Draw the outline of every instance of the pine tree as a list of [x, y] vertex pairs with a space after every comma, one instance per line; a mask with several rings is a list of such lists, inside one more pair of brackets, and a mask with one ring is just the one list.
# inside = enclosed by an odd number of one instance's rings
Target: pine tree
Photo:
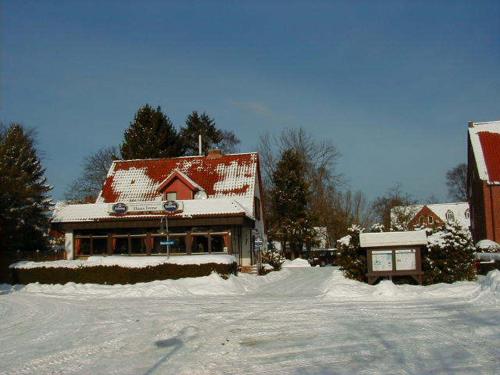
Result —
[[[337, 241], [338, 256], [336, 260], [345, 277], [360, 281], [366, 281], [367, 263], [366, 250], [360, 248], [360, 234], [364, 229], [357, 225], [352, 225], [348, 230], [348, 235]], [[373, 228], [377, 231], [378, 231], [378, 228]]]
[[147, 104], [138, 109], [133, 122], [125, 132], [124, 137], [124, 141], [120, 148], [123, 159], [138, 159], [149, 158], [172, 157], [180, 156], [182, 153], [182, 144], [177, 131], [168, 117], [162, 112], [160, 107], [154, 109]]
[[0, 236], [2, 244], [2, 250], [10, 251], [23, 250], [43, 250], [47, 244], [48, 214], [52, 203], [48, 196], [51, 187], [47, 183], [44, 175], [45, 171], [37, 154], [32, 132], [25, 130], [20, 124], [13, 124], [7, 129], [0, 132]]
[[469, 230], [463, 229], [458, 223], [451, 223], [436, 232], [429, 237], [428, 251], [423, 260], [424, 273], [427, 284], [443, 282], [450, 283], [457, 281], [468, 280], [473, 280], [475, 277], [474, 260], [474, 252], [475, 250]]
[[281, 241], [285, 250], [288, 246], [292, 257], [298, 256], [301, 252], [304, 244], [310, 247], [315, 238], [315, 232], [311, 215], [308, 205], [308, 200], [310, 192], [310, 187], [305, 176], [306, 167], [303, 159], [297, 151], [292, 149], [288, 149], [283, 152], [280, 160], [277, 164], [276, 169], [273, 174], [272, 181], [273, 187], [270, 194], [272, 208], [271, 227], [271, 236]]
[[197, 155], [199, 151], [199, 136], [201, 133], [202, 139], [202, 150], [203, 154], [206, 154], [208, 150], [219, 144], [222, 140], [222, 132], [216, 128], [215, 120], [211, 118], [205, 113], [200, 114], [196, 111], [194, 111], [187, 116], [184, 127], [180, 130], [181, 137], [184, 147], [184, 153], [187, 155]]

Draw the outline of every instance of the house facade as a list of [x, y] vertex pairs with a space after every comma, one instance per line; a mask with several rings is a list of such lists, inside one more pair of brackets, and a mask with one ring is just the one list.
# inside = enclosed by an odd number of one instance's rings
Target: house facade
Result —
[[400, 226], [410, 230], [417, 228], [438, 228], [448, 223], [456, 222], [463, 228], [470, 229], [470, 210], [468, 202], [454, 202], [448, 203], [417, 205], [403, 206], [394, 207], [391, 211], [391, 226], [396, 227]]
[[500, 243], [500, 121], [493, 121], [491, 122], [469, 122], [468, 135], [468, 197], [471, 208], [471, 227], [473, 238], [475, 242], [485, 239]]
[[162, 254], [179, 255], [202, 254], [233, 254], [242, 267], [255, 263], [255, 241], [265, 241], [261, 194], [261, 180], [258, 153], [224, 154], [219, 150], [212, 150], [205, 156], [182, 157], [165, 159], [117, 160], [111, 166], [101, 191], [95, 203], [87, 204], [57, 204], [51, 221], [52, 229], [65, 233], [65, 250], [68, 259], [83, 258], [94, 255], [149, 255]]

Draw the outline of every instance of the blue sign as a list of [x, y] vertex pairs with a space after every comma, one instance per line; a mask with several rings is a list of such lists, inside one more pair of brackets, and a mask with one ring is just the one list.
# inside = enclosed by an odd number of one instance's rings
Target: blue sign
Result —
[[175, 212], [178, 210], [179, 206], [177, 202], [173, 201], [168, 201], [163, 204], [163, 208], [168, 212]]
[[113, 212], [117, 214], [125, 214], [128, 210], [128, 208], [126, 204], [122, 203], [117, 203], [112, 206], [112, 208]]
[[168, 240], [164, 241], [160, 241], [160, 245], [165, 246], [169, 245], [173, 245], [175, 244], [175, 240]]

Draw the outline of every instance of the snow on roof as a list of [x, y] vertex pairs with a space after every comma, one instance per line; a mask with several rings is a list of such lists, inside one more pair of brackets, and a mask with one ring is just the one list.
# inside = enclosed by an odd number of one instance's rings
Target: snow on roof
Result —
[[469, 127], [469, 136], [480, 179], [485, 181], [489, 184], [500, 184], [500, 121], [493, 121], [489, 122], [480, 122], [472, 123]]
[[253, 198], [255, 185], [258, 174], [257, 168], [258, 160], [257, 153], [247, 153], [245, 154], [229, 154], [214, 158], [203, 156], [197, 156], [162, 159], [122, 160], [114, 161], [109, 171], [101, 192], [96, 202], [101, 203], [161, 200], [163, 195], [159, 189], [162, 182], [172, 173], [177, 170], [207, 193], [208, 198], [239, 197]]
[[427, 236], [425, 231], [421, 230], [419, 231], [390, 232], [364, 233], [360, 233], [360, 246], [365, 248], [376, 247], [399, 246], [427, 245]]
[[[428, 204], [424, 205], [423, 204], [404, 206], [398, 206], [391, 209], [391, 222], [397, 218], [396, 211], [401, 210], [411, 215], [411, 217], [415, 217], [424, 207], [428, 207], [433, 212], [445, 223], [452, 221], [456, 221], [462, 228], [470, 228], [470, 217], [469, 204], [466, 202], [453, 202], [451, 203]], [[449, 214], [451, 212], [451, 217]]]
[[[131, 211], [124, 215], [117, 216], [111, 213], [111, 207], [114, 203], [72, 204], [66, 205], [60, 204], [56, 206], [52, 219], [52, 223], [95, 221], [129, 219], [140, 219], [155, 218], [166, 215], [165, 211], [161, 207], [161, 202], [159, 202], [159, 208], [148, 209], [147, 213], [142, 212], [135, 213]], [[241, 202], [234, 199], [226, 198], [212, 198], [214, 199], [192, 200], [177, 201], [183, 205], [182, 212], [167, 215], [170, 217], [187, 218], [193, 217], [228, 216], [242, 216], [253, 217], [248, 208], [252, 206], [250, 202], [245, 205]], [[135, 202], [134, 205], [138, 206], [151, 204], [149, 200], [145, 202]]]

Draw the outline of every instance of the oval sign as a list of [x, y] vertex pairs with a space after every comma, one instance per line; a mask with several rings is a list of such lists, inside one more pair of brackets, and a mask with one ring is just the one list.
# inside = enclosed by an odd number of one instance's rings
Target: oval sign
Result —
[[163, 208], [168, 212], [176, 212], [178, 209], [178, 203], [174, 201], [168, 201], [163, 204]]
[[128, 210], [128, 208], [126, 204], [122, 203], [117, 203], [112, 206], [112, 208], [113, 212], [117, 214], [125, 214]]

